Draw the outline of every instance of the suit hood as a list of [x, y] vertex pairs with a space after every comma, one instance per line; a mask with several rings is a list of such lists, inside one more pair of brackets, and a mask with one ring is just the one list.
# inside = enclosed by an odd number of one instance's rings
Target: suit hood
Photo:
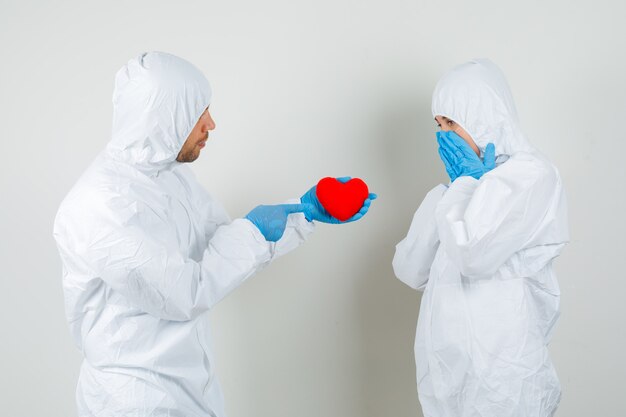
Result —
[[438, 116], [444, 116], [456, 122], [467, 131], [483, 153], [487, 144], [492, 141], [496, 148], [496, 154], [500, 160], [505, 159], [517, 152], [533, 150], [520, 128], [516, 107], [508, 84], [502, 72], [494, 63], [487, 59], [476, 59], [458, 66], [447, 72], [438, 82], [433, 93], [432, 106], [433, 117]]
[[176, 164], [176, 158], [183, 144], [203, 112], [210, 103], [211, 93], [209, 82], [201, 72], [189, 62], [173, 55], [161, 52], [148, 52], [130, 60], [116, 73], [113, 97], [113, 119], [111, 140], [107, 147], [107, 151], [111, 157], [131, 165], [148, 174], [155, 174]]

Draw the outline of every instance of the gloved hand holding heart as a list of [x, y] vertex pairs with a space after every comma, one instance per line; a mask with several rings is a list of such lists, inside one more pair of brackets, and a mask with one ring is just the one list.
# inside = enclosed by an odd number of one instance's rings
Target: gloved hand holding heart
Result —
[[304, 205], [304, 214], [308, 221], [315, 220], [327, 223], [345, 223], [354, 221], [359, 219], [365, 215], [369, 209], [371, 201], [377, 198], [376, 194], [370, 193], [365, 182], [358, 178], [344, 177], [337, 178], [327, 177], [319, 181], [317, 185], [311, 188], [300, 200]]

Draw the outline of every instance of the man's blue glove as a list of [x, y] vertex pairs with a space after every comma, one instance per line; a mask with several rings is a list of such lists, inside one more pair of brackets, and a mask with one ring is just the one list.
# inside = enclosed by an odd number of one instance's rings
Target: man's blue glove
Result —
[[245, 218], [252, 222], [259, 230], [263, 235], [267, 241], [274, 242], [278, 241], [283, 235], [286, 227], [287, 219], [289, 214], [294, 213], [303, 212], [305, 209], [302, 204], [283, 204], [279, 205], [259, 205], [247, 214]]
[[[358, 220], [368, 212], [371, 202], [377, 198], [377, 194], [370, 193], [368, 197], [364, 202], [362, 207], [357, 213], [347, 220], [341, 221], [331, 216], [322, 205], [317, 198], [316, 191], [317, 185], [308, 190], [301, 198], [301, 201], [305, 207], [304, 208], [304, 214], [307, 220], [310, 221], [314, 220], [326, 223], [336, 224], [352, 222]], [[347, 183], [352, 177], [338, 177], [337, 180], [343, 183]]]
[[445, 166], [452, 183], [460, 176], [470, 176], [476, 179], [480, 179], [485, 173], [495, 168], [495, 147], [493, 143], [489, 143], [485, 148], [484, 157], [482, 161], [465, 141], [453, 131], [439, 131], [437, 134], [437, 140], [439, 144], [439, 154]]

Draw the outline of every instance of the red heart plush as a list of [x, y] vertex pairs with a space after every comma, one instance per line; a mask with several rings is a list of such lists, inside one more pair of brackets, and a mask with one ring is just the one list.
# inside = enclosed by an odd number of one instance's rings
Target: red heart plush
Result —
[[369, 191], [365, 182], [358, 178], [354, 178], [344, 183], [343, 183], [332, 177], [326, 177], [319, 181], [316, 188], [316, 194], [319, 201], [330, 215], [341, 221], [347, 220], [357, 213], [362, 207], [364, 202], [369, 197]]

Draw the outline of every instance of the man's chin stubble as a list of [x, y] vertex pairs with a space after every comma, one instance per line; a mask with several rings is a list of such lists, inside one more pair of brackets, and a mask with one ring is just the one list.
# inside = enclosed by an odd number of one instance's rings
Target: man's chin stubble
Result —
[[178, 162], [185, 163], [190, 163], [195, 161], [199, 156], [199, 154], [195, 154], [191, 151], [184, 154], [180, 154], [176, 159]]

